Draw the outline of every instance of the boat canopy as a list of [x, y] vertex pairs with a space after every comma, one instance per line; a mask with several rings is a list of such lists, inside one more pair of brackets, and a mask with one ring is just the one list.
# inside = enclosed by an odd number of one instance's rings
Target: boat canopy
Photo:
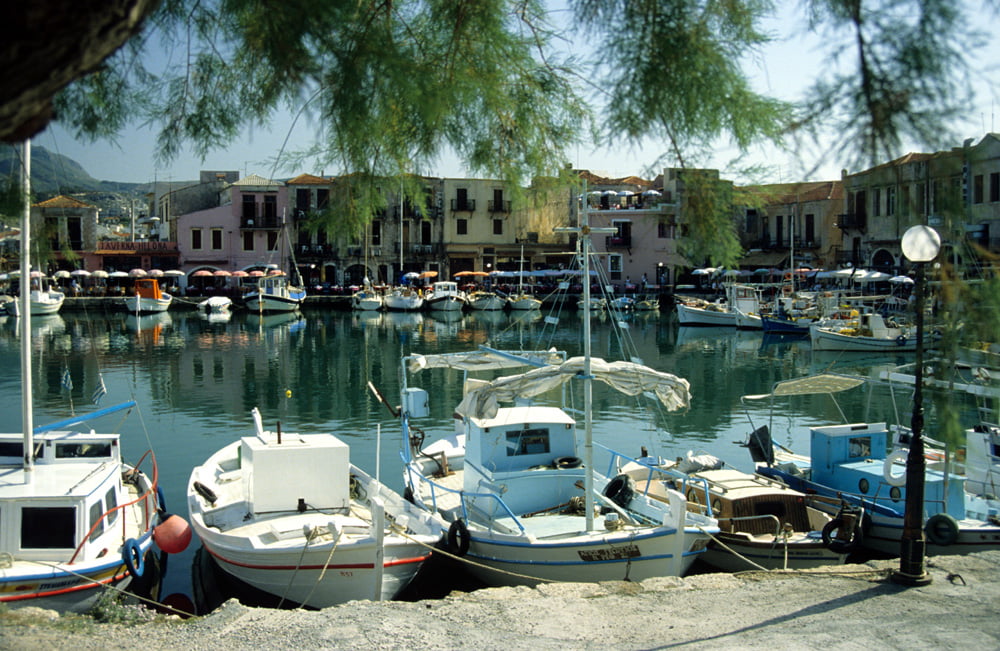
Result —
[[561, 363], [565, 358], [565, 354], [557, 350], [509, 353], [488, 349], [480, 349], [475, 351], [436, 355], [413, 355], [408, 359], [407, 368], [412, 373], [435, 368], [444, 368], [469, 372], [508, 369], [529, 366], [539, 366]]
[[[519, 375], [501, 377], [469, 392], [455, 410], [464, 417], [492, 418], [497, 414], [500, 401], [512, 401], [518, 398], [532, 397], [558, 387], [572, 379], [583, 377], [585, 357], [573, 357], [560, 364], [553, 364], [534, 369]], [[596, 358], [591, 358], [591, 376], [595, 379], [604, 382], [624, 394], [633, 396], [652, 391], [667, 409], [674, 410], [688, 406], [690, 399], [689, 383], [685, 379], [632, 362], [621, 361], [609, 362]]]
[[770, 394], [761, 394], [745, 395], [741, 398], [745, 400], [763, 399], [780, 396], [828, 394], [836, 393], [857, 387], [865, 382], [864, 378], [833, 374], [822, 374], [813, 376], [786, 380], [776, 383]]

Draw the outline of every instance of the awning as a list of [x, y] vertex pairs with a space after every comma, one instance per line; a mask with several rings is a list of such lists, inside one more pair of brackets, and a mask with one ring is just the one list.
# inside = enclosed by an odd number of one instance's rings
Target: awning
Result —
[[740, 266], [752, 267], [756, 268], [761, 267], [774, 267], [783, 268], [788, 257], [788, 253], [784, 251], [759, 251], [749, 253], [738, 261]]

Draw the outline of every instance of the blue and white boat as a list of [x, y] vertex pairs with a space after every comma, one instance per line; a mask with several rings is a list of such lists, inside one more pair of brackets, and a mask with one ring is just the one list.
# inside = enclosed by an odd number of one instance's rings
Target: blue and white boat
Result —
[[282, 312], [293, 312], [299, 309], [306, 296], [306, 292], [303, 288], [290, 285], [285, 275], [269, 275], [259, 278], [257, 290], [247, 294], [245, 300], [248, 310], [259, 313]]
[[[906, 449], [888, 453], [891, 437], [886, 423], [846, 423], [810, 428], [810, 456], [798, 455], [771, 442], [769, 424], [756, 428], [747, 442], [759, 474], [785, 483], [795, 490], [845, 500], [865, 509], [860, 524], [864, 546], [879, 552], [897, 555], [900, 551], [906, 497], [905, 474]], [[964, 476], [927, 468], [925, 475], [924, 522], [928, 555], [957, 554], [1000, 549], [1000, 501], [966, 492]], [[787, 396], [818, 394], [833, 395], [864, 384], [865, 379], [832, 374], [822, 375], [777, 382], [769, 394], [744, 396], [744, 400], [770, 399]]]
[[[652, 396], [667, 409], [683, 408], [690, 400], [688, 381], [632, 361], [609, 362], [591, 357], [589, 332], [590, 292], [584, 284], [584, 356], [568, 359], [559, 351], [506, 352], [483, 347], [476, 351], [404, 358], [400, 417], [406, 444], [402, 450], [406, 496], [449, 522], [448, 545], [453, 553], [470, 559], [469, 571], [490, 585], [530, 585], [547, 581], [639, 580], [683, 574], [720, 529], [714, 517], [688, 511], [684, 494], [670, 487], [657, 497], [637, 489], [635, 480], [622, 471], [633, 460], [602, 446], [607, 463], [600, 472], [594, 459], [592, 381], [599, 380], [630, 396]], [[452, 410], [454, 432], [424, 447], [424, 426], [415, 423], [429, 415], [428, 392], [412, 385], [410, 377], [433, 369], [461, 371], [461, 402]], [[566, 407], [571, 379], [582, 383], [584, 428], [581, 442], [576, 421]], [[581, 229], [580, 249], [584, 277], [588, 277], [589, 229]], [[471, 377], [472, 372], [489, 372], [493, 377]], [[551, 403], [541, 401], [553, 393], [559, 396]], [[496, 376], [516, 369], [517, 374]]]

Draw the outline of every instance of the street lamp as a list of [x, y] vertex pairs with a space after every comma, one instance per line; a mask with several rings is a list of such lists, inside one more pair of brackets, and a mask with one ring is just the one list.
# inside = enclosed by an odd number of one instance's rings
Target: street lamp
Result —
[[900, 550], [900, 569], [891, 575], [894, 582], [910, 586], [928, 585], [931, 580], [924, 567], [926, 541], [923, 530], [924, 492], [926, 464], [922, 434], [923, 424], [922, 394], [923, 364], [923, 330], [925, 279], [925, 263], [932, 261], [939, 253], [941, 244], [940, 235], [932, 228], [923, 224], [909, 228], [903, 235], [901, 245], [903, 255], [916, 266], [915, 292], [916, 330], [915, 387], [911, 420], [911, 434], [906, 466], [904, 522]]

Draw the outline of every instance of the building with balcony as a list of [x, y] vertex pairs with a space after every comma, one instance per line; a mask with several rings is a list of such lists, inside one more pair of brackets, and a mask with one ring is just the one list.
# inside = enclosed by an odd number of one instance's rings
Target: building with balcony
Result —
[[751, 271], [760, 268], [775, 268], [784, 269], [790, 266], [834, 267], [841, 254], [841, 233], [838, 229], [838, 217], [843, 207], [843, 187], [840, 181], [820, 181], [754, 186], [740, 189], [755, 197], [754, 208], [744, 207], [739, 210], [743, 217], [740, 233], [741, 243], [747, 254], [740, 261], [741, 268]]
[[219, 194], [218, 206], [177, 216], [178, 244], [182, 269], [189, 270], [204, 267], [235, 269], [261, 264], [276, 264], [286, 271], [290, 271], [291, 244], [285, 227], [288, 195], [286, 184], [254, 175], [250, 175], [225, 186]]

